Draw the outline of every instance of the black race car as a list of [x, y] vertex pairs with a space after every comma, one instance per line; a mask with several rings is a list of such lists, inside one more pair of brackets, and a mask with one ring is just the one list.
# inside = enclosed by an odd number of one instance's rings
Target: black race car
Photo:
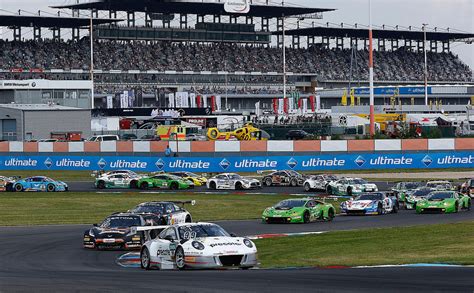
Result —
[[262, 179], [262, 185], [269, 186], [276, 186], [274, 185], [283, 186], [290, 186], [294, 187], [303, 185], [306, 179], [306, 177], [299, 173], [295, 171], [291, 170], [283, 170], [281, 171], [276, 171], [266, 175]]
[[181, 223], [188, 223], [192, 222], [192, 218], [190, 213], [182, 207], [178, 206], [179, 205], [190, 204], [194, 205], [196, 201], [176, 201], [172, 202], [148, 202], [142, 203], [138, 205], [129, 211], [131, 213], [141, 215], [144, 217], [146, 217], [159, 225], [171, 225]]
[[147, 217], [131, 213], [116, 213], [107, 217], [102, 223], [92, 225], [94, 226], [84, 232], [83, 244], [84, 248], [95, 249], [140, 249], [143, 242], [143, 235], [140, 233], [133, 233], [132, 228], [138, 226], [154, 225], [158, 224], [153, 219], [153, 217]]

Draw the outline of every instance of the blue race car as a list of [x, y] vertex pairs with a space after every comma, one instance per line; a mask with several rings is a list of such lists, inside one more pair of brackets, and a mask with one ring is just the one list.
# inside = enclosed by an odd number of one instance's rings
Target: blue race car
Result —
[[53, 180], [53, 179], [43, 176], [35, 176], [16, 181], [13, 186], [13, 190], [17, 192], [26, 191], [42, 191], [53, 192], [57, 191], [59, 192], [64, 191], [68, 191], [68, 186], [65, 182]]

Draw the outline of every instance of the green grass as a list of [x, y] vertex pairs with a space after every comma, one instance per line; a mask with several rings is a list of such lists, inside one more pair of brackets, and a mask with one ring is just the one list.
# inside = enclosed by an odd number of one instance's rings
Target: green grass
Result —
[[[111, 213], [119, 211], [125, 211], [142, 202], [151, 201], [196, 200], [196, 206], [186, 205], [186, 209], [190, 211], [195, 221], [237, 220], [254, 219], [259, 218], [265, 208], [289, 197], [288, 195], [223, 195], [219, 194], [207, 195], [197, 194], [193, 195], [165, 194], [145, 194], [135, 193], [107, 194], [66, 192], [68, 193], [6, 193], [0, 194], [0, 226], [28, 225], [65, 224], [89, 224], [98, 222]], [[340, 204], [331, 201], [337, 209]]]
[[399, 228], [391, 228], [351, 231], [330, 232], [325, 234], [306, 236], [257, 240], [256, 244], [258, 248], [259, 258], [263, 267], [286, 267], [293, 266], [302, 267], [309, 266], [313, 267], [336, 266], [352, 266], [394, 264], [427, 263], [474, 264], [474, 221], [464, 223], [422, 226]]

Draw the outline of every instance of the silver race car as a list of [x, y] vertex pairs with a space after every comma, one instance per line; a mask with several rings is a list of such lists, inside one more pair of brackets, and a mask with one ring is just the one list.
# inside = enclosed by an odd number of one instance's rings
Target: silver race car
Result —
[[261, 188], [262, 186], [260, 181], [256, 179], [250, 178], [246, 178], [234, 173], [224, 173], [215, 176], [207, 180], [206, 184], [208, 189], [230, 189], [234, 190], [251, 189]]

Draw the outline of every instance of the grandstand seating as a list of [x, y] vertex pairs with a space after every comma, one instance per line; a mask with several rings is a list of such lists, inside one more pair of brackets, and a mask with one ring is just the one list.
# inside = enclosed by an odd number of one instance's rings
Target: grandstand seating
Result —
[[[95, 68], [105, 70], [211, 71], [282, 72], [282, 53], [280, 48], [257, 46], [246, 46], [225, 43], [215, 44], [194, 44], [159, 42], [148, 43], [139, 41], [132, 42], [114, 41], [97, 41], [94, 48]], [[16, 42], [0, 40], [0, 69], [9, 70], [13, 68], [64, 69], [89, 69], [89, 43], [86, 37], [79, 41], [56, 42], [48, 40]], [[348, 80], [351, 60], [351, 50], [327, 49], [317, 46], [307, 48], [287, 50], [287, 68], [288, 72], [314, 74], [320, 81], [335, 80]], [[401, 48], [395, 51], [375, 51], [375, 80], [398, 81], [419, 81], [423, 79], [423, 54]], [[452, 53], [430, 53], [428, 57], [430, 81], [472, 81], [472, 70]], [[357, 65], [353, 70], [352, 80], [366, 80], [368, 75], [367, 63], [368, 52], [360, 49], [357, 53]]]

